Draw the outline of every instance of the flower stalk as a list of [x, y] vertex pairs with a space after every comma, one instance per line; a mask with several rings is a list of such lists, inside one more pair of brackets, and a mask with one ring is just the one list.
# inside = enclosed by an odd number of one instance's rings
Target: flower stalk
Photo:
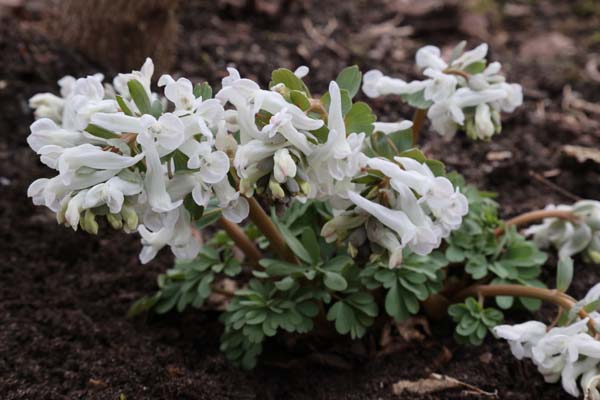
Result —
[[[541, 288], [528, 286], [507, 284], [505, 285], [495, 285], [474, 285], [467, 288], [458, 293], [456, 297], [460, 299], [472, 296], [477, 297], [481, 296], [485, 297], [508, 296], [534, 298], [553, 304], [565, 310], [569, 310], [575, 306], [576, 301], [566, 294], [554, 289]], [[589, 318], [589, 314], [583, 309], [577, 311], [578, 316], [583, 319]], [[593, 322], [590, 318], [588, 325], [591, 335], [595, 336], [595, 331]]]
[[535, 210], [517, 216], [506, 221], [503, 227], [498, 227], [495, 232], [496, 236], [502, 235], [505, 231], [505, 227], [514, 226], [519, 226], [548, 218], [556, 218], [568, 220], [575, 223], [579, 221], [578, 217], [570, 211], [558, 210]]
[[419, 134], [425, 120], [427, 112], [427, 110], [418, 108], [414, 111], [412, 122], [413, 123], [412, 130], [412, 143], [415, 147], [418, 143]]
[[253, 266], [257, 267], [262, 256], [260, 252], [253, 243], [239, 226], [221, 216], [218, 222], [220, 226], [243, 252]]
[[249, 217], [258, 228], [267, 238], [270, 244], [271, 250], [279, 256], [282, 260], [296, 264], [299, 262], [287, 245], [284, 238], [277, 228], [276, 226], [260, 205], [255, 198], [251, 197], [247, 198], [249, 205]]

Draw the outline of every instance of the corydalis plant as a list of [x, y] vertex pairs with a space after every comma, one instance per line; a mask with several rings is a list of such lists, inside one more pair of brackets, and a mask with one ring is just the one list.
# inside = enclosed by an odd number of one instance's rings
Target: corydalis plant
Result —
[[[445, 305], [469, 298], [450, 309], [458, 324], [457, 335], [480, 344], [488, 329], [499, 323], [503, 314], [468, 296], [495, 296], [499, 306], [510, 307], [515, 296], [529, 309], [539, 305], [525, 298], [544, 299], [549, 295], [537, 280], [545, 255], [497, 217], [497, 208], [474, 189], [462, 188], [447, 177], [442, 163], [429, 159], [413, 145], [422, 121], [378, 122], [368, 104], [353, 100], [362, 85], [367, 96], [392, 89], [423, 113], [427, 107], [434, 129], [450, 134], [464, 124], [470, 136], [489, 137], [499, 126], [499, 110], [510, 111], [520, 103], [520, 87], [505, 83], [496, 63], [484, 66], [485, 46], [463, 54], [460, 47], [448, 63], [441, 59], [438, 49], [428, 46], [418, 51], [417, 62], [429, 78], [423, 81], [406, 83], [371, 72], [363, 77], [357, 66], [344, 69], [319, 98], [312, 94], [303, 80], [308, 68], [274, 70], [268, 88], [263, 88], [231, 67], [216, 94], [207, 83], [194, 85], [188, 80], [164, 75], [157, 80], [163, 96], [152, 91], [153, 63], [148, 59], [139, 71], [117, 75], [112, 84], [103, 84], [101, 75], [60, 80], [61, 96], [44, 93], [30, 99], [38, 120], [32, 124], [28, 142], [44, 164], [57, 171], [56, 177], [34, 181], [28, 191], [34, 202], [54, 210], [60, 223], [95, 234], [104, 224], [130, 232], [138, 231], [142, 238], [141, 262], [150, 262], [165, 245], [176, 255], [176, 265], [158, 278], [158, 292], [135, 303], [132, 314], [151, 309], [162, 312], [215, 305], [214, 293], [229, 300], [221, 319], [225, 326], [221, 348], [229, 359], [247, 368], [254, 367], [266, 339], [282, 332], [306, 333], [324, 325], [355, 338], [363, 337], [381, 314], [401, 321], [429, 306], [435, 298]], [[470, 286], [457, 295], [446, 286], [448, 275]], [[569, 262], [561, 261], [561, 283], [569, 276]], [[463, 267], [457, 272], [449, 267], [450, 261]], [[201, 245], [201, 236], [212, 236]], [[563, 302], [562, 309], [576, 309]], [[481, 286], [481, 278], [493, 284]]]

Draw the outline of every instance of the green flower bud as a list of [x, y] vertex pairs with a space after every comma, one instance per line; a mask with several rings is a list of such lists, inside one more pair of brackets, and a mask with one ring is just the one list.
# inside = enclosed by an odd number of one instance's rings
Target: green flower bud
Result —
[[124, 221], [124, 230], [127, 232], [133, 232], [136, 230], [139, 223], [139, 219], [137, 213], [132, 207], [124, 204], [121, 211], [121, 215]]
[[82, 219], [83, 222], [82, 227], [85, 231], [91, 234], [95, 235], [98, 233], [99, 227], [97, 223], [95, 218], [96, 216], [90, 209], [86, 210]]
[[285, 193], [281, 185], [273, 180], [269, 180], [269, 188], [271, 192], [273, 197], [276, 199], [283, 200], [285, 196]]
[[107, 213], [106, 218], [111, 227], [116, 230], [121, 230], [123, 227], [123, 220], [121, 214], [117, 214]]

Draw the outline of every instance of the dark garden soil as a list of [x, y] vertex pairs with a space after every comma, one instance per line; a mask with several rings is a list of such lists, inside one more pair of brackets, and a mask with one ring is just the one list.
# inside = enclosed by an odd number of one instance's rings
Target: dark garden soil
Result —
[[[167, 251], [149, 265], [141, 266], [137, 260], [139, 238], [109, 231], [94, 237], [58, 226], [49, 211], [32, 205], [25, 192], [35, 178], [49, 175], [25, 143], [32, 117], [26, 101], [35, 92], [57, 90], [56, 81], [65, 74], [83, 75], [100, 70], [97, 65], [46, 37], [38, 26], [46, 11], [39, 0], [8, 10], [0, 0], [0, 399], [19, 399], [153, 399], [392, 399], [392, 385], [401, 379], [417, 380], [434, 372], [450, 376], [507, 399], [548, 399], [569, 398], [558, 385], [546, 385], [531, 363], [514, 360], [506, 344], [489, 338], [479, 349], [458, 346], [452, 342], [452, 326], [446, 320], [431, 324], [432, 335], [412, 342], [396, 337], [385, 349], [374, 345], [380, 338], [373, 337], [354, 343], [340, 339], [330, 343], [268, 344], [264, 363], [250, 373], [231, 367], [217, 349], [221, 330], [215, 311], [196, 311], [135, 320], [126, 319], [125, 313], [133, 300], [154, 290], [156, 276], [173, 262]], [[560, 1], [474, 1], [330, 0], [256, 1], [245, 7], [243, 1], [183, 1], [178, 61], [172, 72], [218, 84], [228, 64], [236, 65], [242, 74], [266, 84], [273, 67], [311, 66], [308, 82], [319, 93], [343, 66], [357, 62], [364, 70], [377, 67], [390, 74], [408, 78], [416, 76], [413, 65], [414, 51], [426, 42], [448, 47], [465, 38], [471, 46], [485, 40], [490, 43], [492, 59], [501, 60], [510, 80], [524, 84], [526, 104], [505, 120], [504, 132], [491, 143], [473, 143], [460, 135], [449, 143], [428, 131], [420, 139], [427, 153], [441, 160], [483, 188], [498, 192], [505, 217], [556, 202], [571, 202], [570, 195], [600, 199], [600, 166], [590, 161], [582, 163], [564, 154], [563, 145], [572, 144], [597, 148], [600, 143], [600, 71], [600, 6], [594, 0]], [[600, 268], [578, 262], [572, 295], [580, 295], [600, 279]], [[391, 120], [411, 117], [397, 99], [370, 101], [377, 113]], [[425, 395], [421, 398], [481, 398], [483, 394], [456, 389]], [[508, 319], [516, 321], [527, 317], [526, 313], [512, 313]], [[551, 284], [554, 267], [548, 264], [547, 281]], [[582, 106], [573, 96], [597, 105]], [[566, 193], [551, 186], [559, 185]]]

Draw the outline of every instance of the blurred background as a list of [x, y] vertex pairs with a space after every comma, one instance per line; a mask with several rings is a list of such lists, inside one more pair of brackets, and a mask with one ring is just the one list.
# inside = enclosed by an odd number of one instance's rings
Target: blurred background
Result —
[[[197, 82], [207, 81], [218, 89], [227, 66], [236, 66], [242, 75], [266, 85], [274, 68], [307, 65], [312, 70], [305, 80], [315, 93], [322, 92], [343, 67], [357, 63], [363, 71], [374, 68], [406, 80], [420, 77], [414, 66], [415, 49], [431, 43], [449, 52], [460, 40], [467, 40], [469, 49], [484, 41], [490, 45], [489, 60], [500, 61], [510, 81], [524, 85], [525, 104], [505, 119], [503, 133], [490, 143], [469, 141], [461, 134], [449, 143], [431, 132], [423, 132], [420, 144], [429, 156], [443, 160], [450, 169], [458, 171], [483, 189], [496, 191], [505, 216], [579, 198], [600, 199], [600, 0], [502, 0], [189, 0], [0, 0], [0, 327], [0, 399], [151, 398], [345, 399], [392, 398], [390, 385], [397, 380], [418, 377], [433, 371], [446, 373], [492, 391], [498, 389], [504, 398], [563, 398], [559, 387], [546, 385], [531, 367], [512, 359], [504, 345], [490, 342], [477, 349], [455, 348], [448, 329], [440, 327], [435, 340], [424, 332], [416, 345], [413, 338], [402, 338], [396, 352], [367, 358], [360, 344], [346, 344], [341, 352], [305, 348], [303, 354], [316, 354], [309, 363], [283, 352], [278, 365], [265, 365], [248, 375], [228, 365], [218, 350], [219, 326], [213, 313], [192, 313], [134, 322], [123, 317], [132, 301], [154, 290], [156, 275], [173, 263], [168, 253], [143, 268], [137, 260], [138, 238], [108, 231], [94, 237], [60, 227], [48, 211], [33, 206], [25, 193], [33, 179], [51, 175], [25, 143], [33, 117], [26, 100], [37, 92], [58, 92], [56, 81], [65, 75], [83, 76], [101, 71], [109, 81], [117, 73], [139, 68], [147, 55], [155, 59], [156, 77], [165, 72]], [[411, 118], [410, 110], [395, 97], [367, 101], [384, 121]], [[575, 291], [583, 291], [600, 277], [590, 266], [575, 283]]]

